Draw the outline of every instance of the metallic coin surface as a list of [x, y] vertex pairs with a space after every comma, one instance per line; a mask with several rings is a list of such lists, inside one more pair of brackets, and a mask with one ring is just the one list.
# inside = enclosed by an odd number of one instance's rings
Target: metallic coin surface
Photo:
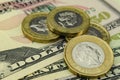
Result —
[[100, 48], [97, 44], [90, 42], [82, 42], [78, 44], [73, 48], [72, 55], [73, 60], [80, 66], [87, 68], [94, 68], [99, 66], [103, 63], [104, 59], [105, 56], [103, 51], [101, 47]]
[[[84, 34], [91, 35], [92, 35], [100, 38], [104, 40], [109, 43], [110, 39], [110, 35], [108, 31], [101, 25], [93, 22], [90, 22], [90, 25], [86, 33]], [[77, 33], [79, 34], [74, 35], [73, 37], [67, 36], [66, 37], [67, 42], [68, 41], [74, 37], [76, 36], [80, 36], [82, 34]]]
[[87, 32], [86, 33], [86, 34], [95, 36], [100, 38], [104, 40], [109, 43], [110, 39], [110, 35], [108, 31], [104, 28], [105, 27], [101, 25], [93, 22], [91, 22]]
[[81, 35], [83, 36], [79, 36], [72, 39], [68, 42], [65, 48], [64, 53], [64, 58], [66, 63], [71, 71], [75, 74], [77, 74], [81, 76], [96, 77], [104, 74], [108, 72], [112, 66], [113, 65], [113, 61], [114, 57], [113, 56], [113, 52], [109, 45], [103, 40], [95, 36], [87, 35]]
[[63, 6], [65, 7], [58, 7], [52, 10], [48, 15], [49, 15], [47, 19], [47, 23], [49, 28], [51, 31], [60, 35], [70, 36], [70, 35], [80, 32], [81, 34], [85, 33], [88, 27], [90, 22], [90, 18], [89, 17], [83, 10], [75, 8], [76, 7], [67, 6]]
[[53, 41], [57, 39], [58, 39], [59, 35], [57, 35], [53, 33], [50, 31], [49, 30], [47, 26], [46, 21], [48, 13], [42, 12], [38, 12], [40, 13], [36, 13], [29, 15], [26, 17], [25, 18], [22, 23], [22, 30], [25, 36], [29, 38], [30, 40], [38, 42], [43, 42], [44, 43]]
[[46, 23], [46, 18], [47, 17], [44, 16], [35, 18], [34, 19], [30, 21], [30, 25], [29, 25], [31, 30], [32, 30], [37, 33], [42, 34], [48, 34], [48, 29]]
[[77, 13], [72, 11], [62, 11], [58, 13], [57, 13], [54, 18], [55, 18], [55, 19], [57, 23], [58, 24], [62, 27], [69, 28], [73, 28], [79, 26], [81, 24], [82, 24], [83, 21], [81, 16]]

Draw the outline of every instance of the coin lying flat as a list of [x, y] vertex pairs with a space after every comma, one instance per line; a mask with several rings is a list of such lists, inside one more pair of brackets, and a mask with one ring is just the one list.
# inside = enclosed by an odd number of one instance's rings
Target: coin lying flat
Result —
[[75, 74], [79, 74], [81, 76], [96, 77], [104, 74], [109, 71], [109, 70], [111, 67], [113, 63], [113, 52], [109, 45], [103, 40], [95, 36], [87, 35], [82, 35], [84, 36], [79, 36], [74, 38], [69, 41], [65, 48], [64, 53], [64, 58], [66, 63], [71, 71]]
[[55, 33], [60, 35], [69, 36], [79, 32], [80, 33], [82, 34], [86, 32], [88, 27], [89, 27], [90, 18], [89, 17], [83, 10], [79, 9], [69, 6], [66, 7], [66, 6], [62, 7], [58, 7], [54, 9], [48, 14], [47, 21], [48, 26], [51, 31]]
[[110, 35], [108, 31], [104, 28], [105, 27], [101, 25], [93, 22], [91, 22], [90, 27], [89, 26], [88, 30], [86, 34], [93, 35], [98, 37], [104, 40], [109, 43], [110, 39]]
[[[100, 38], [104, 40], [109, 43], [110, 39], [110, 35], [108, 31], [101, 25], [93, 22], [91, 22], [87, 32], [84, 34], [91, 35], [92, 35]], [[68, 41], [72, 38], [74, 37], [72, 37], [67, 36], [66, 39]], [[75, 38], [75, 36], [79, 36], [82, 35], [78, 33], [78, 34], [74, 36]]]
[[41, 13], [36, 13], [29, 15], [26, 17], [25, 18], [22, 23], [22, 30], [25, 36], [31, 40], [37, 42], [45, 42], [43, 43], [54, 41], [58, 39], [59, 35], [57, 35], [53, 33], [50, 31], [49, 30], [46, 23], [47, 16], [48, 14], [44, 12], [39, 12]]

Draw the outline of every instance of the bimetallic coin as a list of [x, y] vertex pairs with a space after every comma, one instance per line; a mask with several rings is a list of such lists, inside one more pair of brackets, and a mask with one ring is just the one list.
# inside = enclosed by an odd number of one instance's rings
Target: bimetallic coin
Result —
[[88, 27], [89, 27], [90, 18], [89, 17], [83, 10], [72, 7], [68, 6], [70, 7], [63, 6], [65, 7], [58, 7], [54, 9], [48, 14], [49, 16], [47, 18], [47, 22], [48, 26], [51, 31], [60, 35], [69, 36], [73, 34], [75, 34], [79, 32], [82, 34], [86, 32]]
[[55, 34], [50, 31], [49, 30], [46, 23], [47, 16], [48, 14], [44, 12], [39, 12], [41, 13], [36, 13], [29, 15], [26, 17], [25, 18], [22, 23], [22, 30], [25, 36], [29, 38], [30, 40], [38, 42], [44, 42], [44, 43], [53, 41], [57, 39], [58, 39], [59, 36]]
[[[108, 31], [101, 25], [93, 22], [91, 22], [87, 32], [84, 34], [91, 35], [92, 35], [100, 38], [104, 40], [109, 43], [110, 39], [110, 35]], [[66, 39], [68, 41], [72, 38], [74, 37], [72, 37], [67, 36]], [[78, 34], [74, 36], [75, 37], [76, 36], [80, 36], [82, 35], [78, 33]]]
[[112, 66], [113, 64], [113, 58], [114, 58], [112, 49], [110, 47], [105, 41], [95, 36], [87, 35], [82, 35], [84, 36], [79, 36], [74, 38], [69, 41], [65, 48], [64, 53], [64, 58], [66, 63], [71, 71], [75, 74], [79, 74], [81, 76], [96, 77], [104, 74], [107, 73]]
[[88, 30], [86, 34], [92, 35], [100, 38], [104, 40], [109, 43], [110, 39], [110, 35], [108, 31], [104, 28], [105, 27], [101, 25], [93, 22], [91, 22], [90, 27], [89, 26]]

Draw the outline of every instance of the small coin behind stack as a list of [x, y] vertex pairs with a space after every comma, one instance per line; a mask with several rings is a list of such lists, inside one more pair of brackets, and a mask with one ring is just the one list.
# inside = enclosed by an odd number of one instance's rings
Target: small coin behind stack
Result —
[[[93, 22], [90, 22], [90, 25], [87, 32], [84, 34], [91, 35], [92, 35], [100, 38], [104, 40], [105, 40], [108, 44], [110, 40], [110, 35], [108, 31], [101, 25]], [[68, 41], [73, 38], [73, 37], [66, 36], [66, 40]], [[74, 37], [76, 36], [80, 36], [82, 34], [77, 33], [79, 34], [74, 35]]]
[[110, 69], [113, 63], [113, 52], [109, 45], [103, 40], [95, 36], [87, 35], [82, 35], [84, 36], [79, 36], [72, 39], [68, 42], [65, 48], [64, 53], [64, 58], [66, 63], [71, 71], [75, 74], [77, 74], [81, 76], [96, 77], [104, 74], [108, 72]]
[[48, 14], [47, 21], [48, 26], [51, 31], [57, 34], [66, 36], [70, 36], [79, 32], [81, 34], [82, 34], [86, 32], [88, 27], [90, 23], [90, 19], [89, 17], [83, 10], [75, 8], [75, 7], [68, 6], [64, 6], [62, 7], [58, 7], [54, 9]]
[[42, 12], [38, 12], [40, 13], [34, 13], [30, 15], [29, 15], [26, 17], [25, 18], [22, 23], [22, 30], [25, 36], [29, 38], [31, 40], [36, 42], [40, 42], [45, 43], [54, 41], [58, 39], [59, 35], [55, 34], [50, 31], [49, 30], [47, 26], [46, 21], [48, 13]]

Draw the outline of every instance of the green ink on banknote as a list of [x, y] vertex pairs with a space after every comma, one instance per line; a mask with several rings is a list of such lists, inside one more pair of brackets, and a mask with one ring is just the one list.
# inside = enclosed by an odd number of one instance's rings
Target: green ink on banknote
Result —
[[120, 33], [118, 33], [116, 34], [112, 36], [111, 35], [111, 39], [110, 44], [111, 48], [115, 48], [120, 47], [120, 43], [119, 45], [120, 41]]
[[120, 38], [120, 33], [116, 34], [112, 36], [111, 37], [112, 40], [119, 40]]
[[101, 12], [97, 15], [91, 17], [91, 21], [98, 23], [100, 23], [104, 20], [106, 20], [110, 18], [110, 14], [107, 12], [103, 12], [105, 11]]

